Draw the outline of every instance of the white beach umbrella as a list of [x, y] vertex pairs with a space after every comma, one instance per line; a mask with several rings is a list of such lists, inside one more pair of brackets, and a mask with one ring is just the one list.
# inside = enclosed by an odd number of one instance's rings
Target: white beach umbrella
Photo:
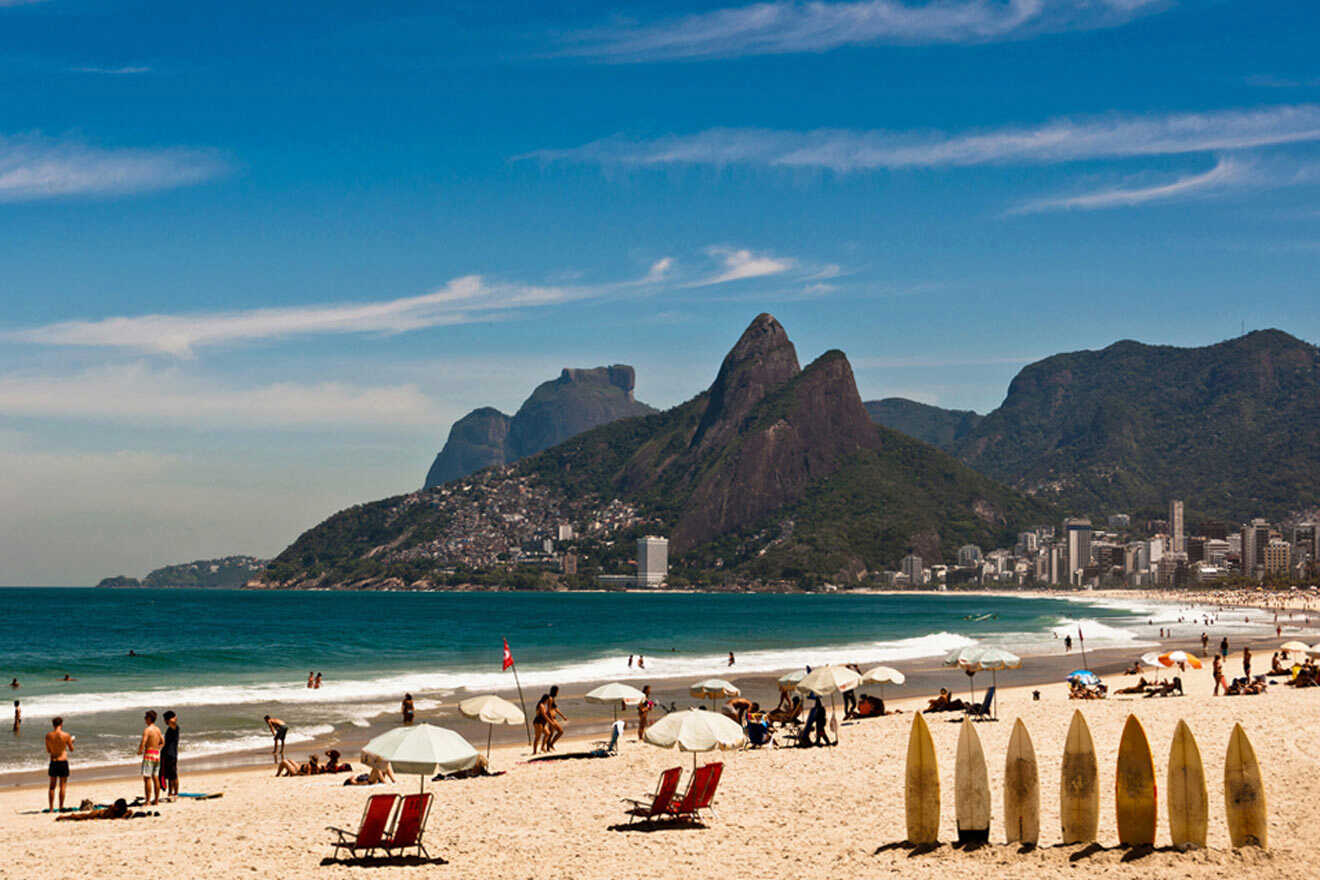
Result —
[[[830, 665], [816, 668], [801, 680], [797, 686], [798, 690], [818, 696], [829, 696], [831, 701], [831, 718], [835, 718], [835, 695], [855, 689], [861, 682], [861, 675], [853, 670], [843, 666]], [[837, 739], [838, 731], [837, 720], [831, 722]]]
[[974, 676], [976, 668], [970, 665], [985, 649], [979, 645], [973, 644], [955, 649], [946, 655], [943, 662], [945, 666], [962, 668], [968, 675], [971, 700], [975, 704]]
[[489, 759], [493, 726], [497, 724], [519, 725], [525, 722], [525, 715], [519, 707], [494, 694], [473, 697], [463, 700], [458, 706], [460, 713], [469, 718], [481, 721], [488, 724], [487, 760]]
[[395, 728], [374, 738], [365, 745], [362, 751], [390, 763], [397, 774], [418, 774], [423, 788], [426, 777], [440, 771], [453, 772], [472, 768], [478, 763], [480, 755], [460, 734], [452, 730], [425, 724]]
[[1291, 640], [1283, 643], [1279, 649], [1290, 652], [1309, 652], [1311, 647], [1297, 640]]
[[781, 676], [777, 679], [777, 683], [780, 689], [787, 690], [795, 689], [797, 685], [807, 674], [805, 669], [791, 671]]
[[1141, 665], [1153, 668], [1162, 668], [1162, 665], [1159, 661], [1157, 653], [1152, 651], [1144, 654], [1140, 656], [1139, 661]]
[[692, 684], [689, 689], [690, 695], [695, 698], [711, 700], [713, 709], [714, 701], [719, 699], [737, 696], [741, 693], [739, 689], [728, 681], [717, 678], [711, 678]]
[[1317, 643], [1310, 648], [1307, 652], [1309, 654], [1316, 655], [1320, 655], [1320, 643]]
[[894, 668], [882, 665], [867, 671], [861, 677], [861, 683], [877, 683], [880, 687], [881, 700], [884, 700], [884, 684], [888, 683], [900, 686], [905, 683], [906, 677], [902, 672]]
[[977, 654], [974, 659], [965, 662], [963, 667], [991, 671], [993, 685], [996, 689], [995, 702], [995, 716], [997, 719], [997, 671], [1004, 669], [1020, 669], [1023, 663], [1019, 656], [1001, 648], [989, 647]]
[[643, 736], [647, 743], [664, 748], [672, 748], [693, 753], [693, 765], [696, 766], [696, 753], [720, 750], [733, 750], [743, 748], [748, 742], [742, 727], [736, 722], [720, 713], [699, 708], [679, 711], [667, 715], [655, 724], [648, 727]]
[[646, 699], [645, 693], [629, 685], [616, 682], [599, 686], [585, 694], [584, 699], [589, 702], [600, 704], [611, 704], [614, 716], [613, 720], [617, 721], [618, 706], [639, 703]]

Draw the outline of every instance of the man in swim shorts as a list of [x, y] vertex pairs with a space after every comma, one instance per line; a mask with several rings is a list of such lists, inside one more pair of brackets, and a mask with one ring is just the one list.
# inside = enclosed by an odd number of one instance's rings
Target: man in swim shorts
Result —
[[160, 782], [159, 778], [161, 763], [161, 750], [164, 744], [164, 736], [156, 724], [157, 714], [154, 710], [147, 710], [144, 716], [145, 726], [136, 752], [142, 756], [141, 773], [144, 783], [144, 799], [149, 805], [159, 805]]
[[63, 718], [58, 716], [52, 719], [52, 730], [45, 735], [45, 746], [50, 758], [48, 772], [49, 780], [48, 803], [50, 811], [55, 809], [54, 796], [57, 783], [59, 790], [59, 807], [63, 811], [65, 799], [67, 782], [69, 775], [68, 752], [72, 750], [75, 737], [62, 730]]
[[163, 716], [166, 727], [164, 731], [164, 745], [161, 751], [161, 760], [159, 777], [161, 789], [166, 793], [168, 800], [176, 800], [178, 795], [178, 755], [180, 731], [176, 713], [168, 709]]
[[272, 753], [277, 762], [283, 758], [285, 741], [289, 727], [281, 720], [268, 715], [264, 715], [264, 720], [273, 735], [273, 746]]

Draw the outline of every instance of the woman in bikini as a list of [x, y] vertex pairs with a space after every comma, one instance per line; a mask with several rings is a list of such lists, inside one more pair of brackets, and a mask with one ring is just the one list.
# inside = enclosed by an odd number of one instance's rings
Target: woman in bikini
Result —
[[533, 739], [532, 754], [535, 755], [541, 746], [544, 752], [549, 750], [548, 741], [548, 712], [547, 707], [550, 697], [548, 693], [544, 693], [536, 704], [533, 722], [534, 735]]

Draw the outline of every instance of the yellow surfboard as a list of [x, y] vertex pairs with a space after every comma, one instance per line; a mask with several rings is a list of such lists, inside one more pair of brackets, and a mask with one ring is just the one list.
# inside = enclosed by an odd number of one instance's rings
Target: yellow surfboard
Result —
[[1060, 809], [1063, 844], [1093, 843], [1097, 836], [1099, 811], [1098, 769], [1094, 747], [1089, 728], [1080, 710], [1075, 710], [1066, 738], [1062, 762], [1060, 793]]
[[1120, 741], [1115, 779], [1116, 809], [1119, 843], [1122, 847], [1154, 846], [1157, 822], [1156, 782], [1153, 760], [1144, 728], [1134, 715], [1128, 715]]
[[957, 749], [955, 772], [955, 802], [956, 820], [959, 842], [988, 842], [991, 817], [991, 800], [987, 766], [979, 737], [971, 721], [965, 717], [961, 726]]
[[1026, 727], [1020, 718], [1015, 721], [1008, 745], [1005, 762], [1004, 805], [1004, 824], [1007, 843], [1038, 844], [1040, 799], [1037, 761], [1032, 742]]
[[940, 789], [937, 764], [934, 746], [928, 726], [922, 714], [918, 712], [914, 715], [909, 738], [906, 765], [905, 796], [906, 825], [909, 842], [917, 846], [933, 844], [938, 841], [940, 810]]
[[1184, 849], [1193, 846], [1202, 848], [1206, 847], [1208, 820], [1208, 794], [1203, 764], [1197, 743], [1186, 723], [1180, 719], [1175, 730], [1169, 753], [1167, 776], [1167, 809], [1171, 841], [1174, 847]]
[[1225, 808], [1232, 847], [1257, 846], [1263, 849], [1268, 847], [1267, 813], [1265, 792], [1259, 766], [1252, 745], [1240, 724], [1235, 724], [1227, 749], [1224, 774]]

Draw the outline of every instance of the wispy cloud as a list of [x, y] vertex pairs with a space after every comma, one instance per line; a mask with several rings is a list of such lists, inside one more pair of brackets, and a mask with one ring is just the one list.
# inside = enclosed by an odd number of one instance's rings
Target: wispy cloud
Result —
[[794, 260], [748, 250], [721, 246], [708, 247], [706, 253], [720, 264], [720, 268], [714, 275], [691, 282], [688, 286], [707, 286], [783, 274], [795, 268], [798, 264]]
[[1043, 33], [1117, 26], [1172, 5], [1164, 0], [930, 0], [921, 4], [899, 0], [862, 0], [858, 2], [802, 2], [784, 0], [721, 9], [649, 24], [609, 26], [571, 34], [563, 53], [617, 62], [635, 62], [827, 51], [848, 45], [981, 43], [1030, 37]]
[[152, 72], [152, 68], [148, 66], [122, 66], [114, 67], [92, 66], [79, 66], [70, 68], [70, 72], [116, 76], [145, 74]]
[[140, 363], [94, 369], [71, 375], [0, 375], [0, 414], [16, 417], [191, 427], [204, 426], [231, 429], [258, 429], [338, 426], [342, 428], [396, 429], [409, 427], [430, 430], [443, 421], [434, 401], [414, 385], [364, 386], [334, 382], [313, 384], [281, 383], [246, 388], [226, 387], [187, 375], [175, 369], [155, 369]]
[[847, 172], [1010, 164], [1047, 164], [1086, 160], [1231, 151], [1320, 140], [1320, 105], [1303, 104], [1154, 116], [1059, 119], [1033, 127], [1014, 127], [962, 133], [830, 130], [803, 132], [758, 129], [718, 128], [691, 134], [642, 141], [618, 136], [567, 149], [540, 150], [517, 158], [629, 168], [677, 166], [753, 166]]
[[1284, 89], [1307, 88], [1320, 87], [1320, 77], [1293, 78], [1271, 74], [1256, 74], [1245, 77], [1246, 85], [1261, 88]]
[[214, 151], [178, 148], [156, 149], [104, 149], [71, 140], [59, 140], [33, 135], [0, 138], [0, 202], [18, 202], [76, 196], [113, 196], [146, 192], [196, 184], [226, 173], [229, 165]]
[[684, 275], [671, 256], [654, 261], [643, 276], [635, 279], [595, 284], [536, 285], [491, 280], [475, 274], [455, 278], [437, 290], [422, 295], [372, 302], [321, 304], [188, 314], [155, 314], [66, 321], [0, 333], [0, 338], [44, 345], [99, 347], [188, 358], [200, 348], [313, 335], [354, 334], [394, 334], [434, 327], [503, 320], [533, 310], [575, 302], [630, 296], [646, 296], [668, 290], [718, 285], [781, 274], [800, 269], [806, 281], [836, 276], [839, 267], [805, 268], [795, 259], [729, 246], [712, 246], [705, 250], [706, 259], [715, 265], [700, 275], [695, 268]]
[[1085, 211], [1137, 206], [1143, 204], [1220, 196], [1235, 192], [1261, 190], [1314, 183], [1320, 176], [1320, 167], [1314, 163], [1298, 162], [1285, 158], [1264, 158], [1220, 157], [1214, 166], [1207, 171], [1182, 176], [1172, 180], [1158, 183], [1125, 183], [1085, 193], [1051, 197], [1029, 201], [1010, 210], [1009, 214], [1036, 213], [1065, 210]]

